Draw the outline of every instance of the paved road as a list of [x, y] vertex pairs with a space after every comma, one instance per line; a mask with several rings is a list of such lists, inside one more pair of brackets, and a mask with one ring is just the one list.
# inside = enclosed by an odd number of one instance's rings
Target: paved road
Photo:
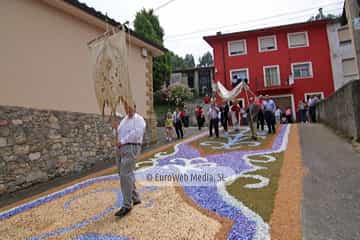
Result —
[[305, 167], [309, 169], [309, 173], [304, 179], [304, 196], [302, 208], [303, 239], [308, 240], [360, 240], [360, 154], [355, 152], [351, 144], [334, 134], [331, 130], [320, 124], [302, 125], [300, 128], [300, 138], [302, 149], [303, 159]]

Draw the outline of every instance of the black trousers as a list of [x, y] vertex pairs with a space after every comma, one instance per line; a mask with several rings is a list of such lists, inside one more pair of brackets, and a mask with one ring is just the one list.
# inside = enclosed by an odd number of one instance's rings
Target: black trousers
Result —
[[269, 133], [275, 133], [275, 116], [273, 112], [269, 111], [265, 111], [264, 115], [265, 117], [265, 118], [268, 128]]
[[258, 130], [261, 125], [261, 129], [263, 132], [264, 128], [265, 121], [264, 117], [264, 114], [262, 110], [261, 109], [258, 113], [257, 118], [257, 128]]
[[174, 123], [174, 125], [177, 136], [178, 139], [183, 138], [183, 135], [182, 124], [179, 120], [179, 122]]
[[309, 113], [311, 121], [312, 122], [314, 122], [315, 124], [316, 120], [316, 111], [315, 106], [311, 106], [310, 108], [309, 106]]
[[197, 117], [197, 122], [198, 128], [200, 131], [203, 126], [205, 119], [200, 117]]
[[292, 117], [293, 116], [290, 115], [286, 116], [287, 120], [287, 123], [293, 123], [292, 118]]
[[225, 132], [229, 131], [228, 130], [228, 119], [227, 114], [224, 114], [224, 118], [222, 120], [222, 124]]
[[219, 120], [217, 119], [211, 119], [210, 121], [209, 132], [210, 138], [213, 134], [212, 135], [212, 130], [214, 127], [216, 137], [219, 137]]

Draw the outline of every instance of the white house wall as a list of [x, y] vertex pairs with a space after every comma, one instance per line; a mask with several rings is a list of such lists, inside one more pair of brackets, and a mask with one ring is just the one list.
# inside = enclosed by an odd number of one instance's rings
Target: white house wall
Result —
[[353, 45], [349, 44], [342, 46], [340, 46], [338, 34], [338, 30], [341, 26], [340, 23], [332, 23], [327, 25], [327, 30], [329, 43], [333, 75], [335, 90], [339, 89], [343, 85], [348, 82], [355, 79], [359, 79], [358, 75], [347, 76], [345, 77], [343, 73], [342, 60], [345, 59], [354, 57], [354, 52]]

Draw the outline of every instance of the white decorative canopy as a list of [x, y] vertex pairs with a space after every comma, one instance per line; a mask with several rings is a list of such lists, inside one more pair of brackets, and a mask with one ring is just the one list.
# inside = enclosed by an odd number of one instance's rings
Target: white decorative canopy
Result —
[[225, 88], [226, 87], [222, 85], [220, 81], [217, 81], [216, 88], [219, 95], [222, 99], [226, 101], [230, 101], [236, 99], [238, 96], [243, 90], [251, 92], [249, 87], [245, 82], [241, 81], [236, 87], [231, 90], [230, 91]]

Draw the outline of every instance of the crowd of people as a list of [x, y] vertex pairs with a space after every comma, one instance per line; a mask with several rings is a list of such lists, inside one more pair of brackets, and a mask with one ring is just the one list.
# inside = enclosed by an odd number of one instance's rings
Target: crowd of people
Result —
[[[202, 130], [207, 119], [208, 120], [209, 136], [219, 137], [219, 127], [222, 126], [226, 135], [228, 133], [229, 127], [236, 131], [240, 130], [240, 126], [249, 126], [254, 134], [259, 130], [264, 131], [266, 124], [269, 135], [276, 132], [276, 124], [292, 123], [294, 122], [292, 109], [290, 105], [286, 109], [281, 109], [269, 95], [250, 97], [248, 107], [243, 107], [242, 102], [230, 101], [220, 104], [213, 98], [208, 97], [203, 101], [207, 109], [205, 110], [200, 104], [196, 107], [194, 112], [198, 129]], [[187, 126], [189, 123], [189, 118], [183, 109], [176, 108], [174, 112], [168, 111], [165, 122], [166, 134], [166, 140], [171, 142], [173, 138], [173, 130], [175, 130], [177, 139], [182, 139], [184, 135], [183, 125]], [[300, 122], [304, 123], [311, 122], [316, 122], [316, 113], [315, 109], [316, 103], [320, 100], [315, 96], [306, 101], [299, 101], [298, 106], [298, 111]]]
[[[273, 99], [267, 96], [250, 97], [247, 109], [242, 107], [241, 103], [233, 102], [227, 102], [221, 105], [216, 105], [216, 101], [214, 98], [207, 103], [211, 105], [206, 112], [200, 105], [195, 110], [195, 114], [199, 130], [201, 130], [205, 122], [205, 118], [208, 117], [209, 123], [209, 136], [212, 137], [214, 131], [215, 137], [219, 138], [219, 125], [222, 125], [226, 135], [231, 125], [235, 130], [239, 130], [240, 125], [249, 125], [252, 133], [252, 137], [256, 139], [256, 129], [263, 130], [266, 122], [269, 134], [275, 133], [276, 129], [275, 124], [284, 121], [291, 124], [292, 120], [292, 114], [290, 106], [286, 109], [284, 115]], [[123, 197], [123, 202], [122, 207], [114, 215], [121, 218], [128, 214], [134, 206], [141, 204], [141, 200], [135, 186], [135, 179], [134, 175], [135, 165], [135, 159], [140, 152], [146, 125], [144, 118], [136, 112], [136, 106], [125, 105], [126, 116], [120, 121], [117, 117], [112, 120], [112, 127], [115, 133], [116, 141], [117, 157], [116, 161], [118, 168], [120, 179], [121, 190]], [[166, 136], [168, 141], [172, 141], [172, 132], [174, 127], [178, 139], [184, 138], [183, 124], [188, 125], [185, 111], [176, 108], [174, 112], [169, 111], [166, 116], [166, 120], [165, 124], [166, 130]], [[307, 102], [299, 101], [298, 106], [298, 110], [301, 122], [316, 122], [315, 104], [320, 100], [316, 97], [311, 97]]]

